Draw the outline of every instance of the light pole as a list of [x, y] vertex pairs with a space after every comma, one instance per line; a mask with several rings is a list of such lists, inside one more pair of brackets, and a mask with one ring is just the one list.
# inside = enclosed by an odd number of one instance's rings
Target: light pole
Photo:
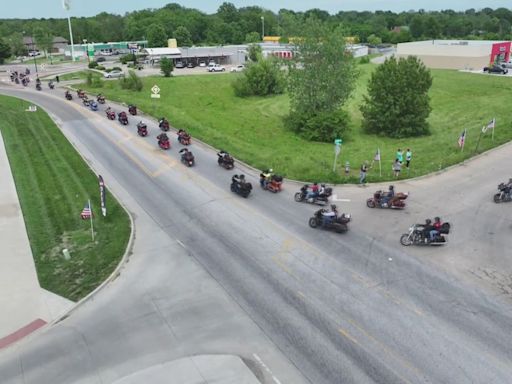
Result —
[[70, 37], [71, 47], [71, 59], [73, 63], [75, 57], [74, 54], [74, 47], [72, 31], [70, 19], [69, 11], [70, 9], [70, 0], [63, 0], [62, 2], [64, 10], [67, 11], [68, 11], [68, 17], [67, 15], [68, 20], [68, 24]]
[[265, 34], [264, 29], [264, 16], [261, 16], [262, 26], [262, 42], [264, 39]]
[[34, 46], [33, 37], [31, 33], [31, 40], [32, 52], [34, 60], [35, 69], [36, 73], [36, 77], [38, 78], [38, 71], [36, 57], [36, 52]]

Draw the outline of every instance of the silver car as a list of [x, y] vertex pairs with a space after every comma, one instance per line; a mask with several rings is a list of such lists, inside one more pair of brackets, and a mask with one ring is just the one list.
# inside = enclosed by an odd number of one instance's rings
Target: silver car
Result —
[[104, 76], [106, 78], [118, 78], [125, 75], [124, 74], [123, 71], [115, 70], [108, 73], [105, 73]]

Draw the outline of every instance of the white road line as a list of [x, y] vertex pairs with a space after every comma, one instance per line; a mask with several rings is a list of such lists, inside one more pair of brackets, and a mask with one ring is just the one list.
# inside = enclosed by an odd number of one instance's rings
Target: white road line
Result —
[[349, 202], [352, 200], [348, 199], [338, 199], [338, 198], [337, 194], [333, 194], [331, 199], [332, 201], [345, 202]]
[[186, 248], [185, 244], [178, 239], [176, 239], [176, 242], [182, 246], [182, 247], [186, 249]]

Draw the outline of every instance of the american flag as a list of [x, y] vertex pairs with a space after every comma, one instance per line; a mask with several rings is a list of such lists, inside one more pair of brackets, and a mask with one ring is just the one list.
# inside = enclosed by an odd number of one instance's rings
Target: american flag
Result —
[[89, 202], [87, 202], [84, 207], [80, 215], [82, 219], [88, 219], [92, 217], [92, 212], [91, 208], [89, 204]]
[[487, 130], [490, 129], [494, 130], [495, 126], [496, 120], [494, 117], [486, 126], [483, 126], [482, 131], [482, 133], [486, 133]]
[[379, 147], [374, 157], [374, 161], [381, 161], [381, 158], [380, 149]]
[[458, 144], [460, 148], [463, 148], [465, 143], [466, 131], [466, 129], [464, 129], [464, 130], [461, 134], [458, 140]]

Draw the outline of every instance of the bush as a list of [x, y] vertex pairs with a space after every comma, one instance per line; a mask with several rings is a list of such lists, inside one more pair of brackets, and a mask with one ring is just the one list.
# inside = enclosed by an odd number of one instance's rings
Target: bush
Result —
[[232, 84], [235, 94], [240, 97], [255, 96], [264, 96], [283, 93], [285, 86], [285, 82], [284, 77], [277, 60], [273, 58], [262, 59], [257, 62], [249, 63], [244, 72]]
[[112, 68], [111, 71], [115, 70], [122, 71], [122, 69], [123, 68], [119, 67], [116, 66]]
[[130, 61], [133, 61], [133, 54], [127, 54], [125, 55], [124, 55], [119, 58], [121, 63], [124, 64], [125, 64]]
[[86, 84], [91, 87], [95, 88], [99, 88], [103, 87], [103, 81], [101, 77], [97, 75], [92, 72], [88, 72], [87, 75], [86, 80]]
[[99, 64], [95, 61], [91, 61], [90, 63], [89, 61], [88, 68], [93, 69], [97, 67], [98, 65]]
[[165, 77], [169, 77], [172, 75], [173, 67], [173, 63], [170, 59], [163, 57], [160, 61], [160, 67], [161, 71], [164, 76]]
[[114, 70], [113, 69], [113, 68], [107, 68], [106, 67], [105, 72], [109, 73]]
[[331, 112], [327, 111], [320, 111], [312, 115], [308, 115], [305, 113], [293, 113], [285, 118], [285, 127], [298, 134], [302, 137], [307, 140], [325, 142], [332, 142], [334, 139], [342, 137], [348, 132], [348, 126], [350, 119], [348, 114], [343, 109]]
[[140, 92], [143, 88], [143, 83], [141, 79], [136, 74], [133, 70], [130, 70], [129, 73], [128, 77], [124, 77], [124, 76], [119, 78], [119, 82], [122, 89], [127, 89]]
[[369, 56], [364, 56], [359, 58], [359, 64], [366, 64], [370, 63], [370, 59]]
[[99, 65], [95, 68], [98, 70], [105, 71], [106, 68], [103, 66]]

